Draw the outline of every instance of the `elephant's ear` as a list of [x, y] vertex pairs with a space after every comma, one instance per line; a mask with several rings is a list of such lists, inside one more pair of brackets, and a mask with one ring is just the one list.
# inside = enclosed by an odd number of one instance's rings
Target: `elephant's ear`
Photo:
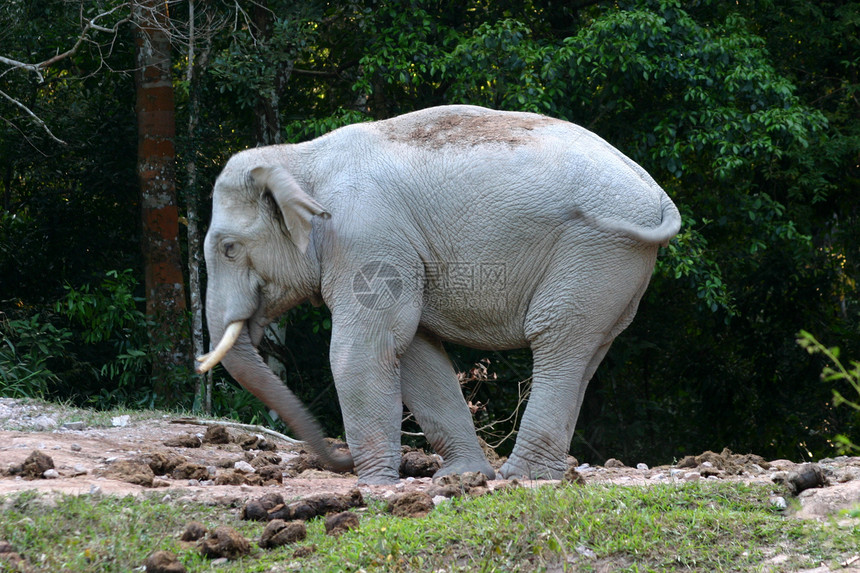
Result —
[[329, 219], [330, 213], [303, 190], [288, 171], [281, 167], [261, 167], [251, 169], [250, 174], [255, 184], [270, 191], [281, 212], [291, 239], [301, 253], [305, 253], [309, 243], [313, 216], [318, 215]]

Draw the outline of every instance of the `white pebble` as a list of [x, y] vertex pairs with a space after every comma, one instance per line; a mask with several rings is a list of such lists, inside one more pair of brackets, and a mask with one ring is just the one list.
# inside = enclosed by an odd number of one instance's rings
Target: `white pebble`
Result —
[[647, 464], [643, 463], [639, 463], [636, 465], [636, 469], [639, 470], [648, 470], [649, 468], [649, 466]]
[[244, 461], [238, 461], [234, 463], [234, 469], [243, 473], [255, 473], [256, 470], [248, 462]]

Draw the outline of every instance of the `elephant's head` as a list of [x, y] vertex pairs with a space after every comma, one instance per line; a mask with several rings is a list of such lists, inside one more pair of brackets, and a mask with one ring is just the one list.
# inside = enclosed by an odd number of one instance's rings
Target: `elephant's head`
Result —
[[325, 444], [319, 426], [301, 403], [264, 362], [256, 348], [262, 337], [265, 326], [284, 311], [308, 299], [319, 304], [319, 263], [311, 240], [313, 216], [330, 217], [326, 209], [304, 191], [287, 169], [272, 163], [261, 163], [261, 150], [250, 150], [233, 157], [218, 178], [214, 187], [212, 219], [204, 247], [209, 279], [206, 306], [210, 338], [215, 346], [211, 352], [198, 358], [198, 371], [205, 372], [221, 362], [234, 378], [272, 409], [331, 466], [343, 470], [352, 468], [352, 459], [334, 455]]

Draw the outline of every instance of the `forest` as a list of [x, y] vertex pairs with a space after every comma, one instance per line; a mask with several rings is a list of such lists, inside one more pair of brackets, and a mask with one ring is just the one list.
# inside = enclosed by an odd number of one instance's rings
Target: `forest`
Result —
[[[344, 0], [4, 0], [0, 16], [0, 396], [46, 398], [104, 409], [116, 405], [204, 412], [259, 423], [276, 424], [264, 407], [219, 368], [209, 378], [194, 374], [193, 356], [208, 348], [201, 305], [207, 279], [201, 244], [207, 227], [213, 181], [231, 154], [254, 146], [305, 141], [347, 124], [380, 119], [436, 105], [459, 103], [535, 112], [580, 124], [607, 140], [650, 172], [678, 205], [685, 225], [661, 256], [634, 323], [619, 336], [590, 384], [570, 452], [581, 460], [599, 463], [610, 457], [655, 464], [722, 447], [797, 461], [839, 454], [837, 435], [860, 438], [858, 411], [833, 401], [833, 391], [857, 395], [848, 384], [821, 381], [823, 361], [797, 344], [802, 329], [849, 357], [860, 358], [860, 298], [858, 294], [860, 170], [860, 3], [850, 0]], [[286, 313], [264, 343], [263, 352], [334, 437], [343, 431], [327, 356], [331, 324], [326, 308], [300, 306]], [[527, 389], [531, 363], [528, 351], [490, 352], [450, 347], [483, 436], [494, 445], [515, 429], [515, 412]]]

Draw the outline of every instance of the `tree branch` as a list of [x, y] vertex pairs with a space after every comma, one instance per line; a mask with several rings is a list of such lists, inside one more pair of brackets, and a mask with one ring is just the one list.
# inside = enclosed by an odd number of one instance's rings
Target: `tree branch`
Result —
[[[12, 68], [22, 69], [34, 73], [41, 85], [45, 80], [42, 71], [54, 64], [75, 54], [83, 42], [88, 41], [90, 32], [95, 31], [116, 34], [122, 24], [130, 20], [130, 16], [118, 21], [110, 28], [97, 24], [98, 20], [109, 16], [121, 8], [129, 6], [129, 3], [123, 3], [88, 20], [84, 20], [85, 25], [71, 49], [35, 64], [23, 62], [6, 57], [0, 56], [0, 64], [4, 64]], [[55, 141], [61, 144], [66, 145], [64, 141], [55, 136], [45, 122], [24, 104], [1, 90], [0, 95], [23, 111]]]
[[33, 119], [52, 139], [65, 146], [66, 142], [56, 137], [44, 121], [35, 114], [35, 113], [22, 103], [0, 90], [0, 96], [2, 96], [9, 101], [17, 106]]

